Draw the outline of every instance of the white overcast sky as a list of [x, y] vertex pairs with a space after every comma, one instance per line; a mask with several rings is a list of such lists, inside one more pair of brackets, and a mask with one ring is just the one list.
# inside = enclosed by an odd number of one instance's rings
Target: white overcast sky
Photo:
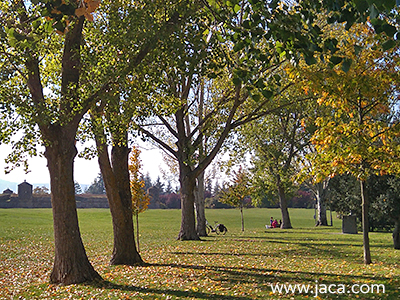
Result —
[[[42, 157], [36, 157], [29, 160], [29, 166], [30, 172], [26, 174], [25, 173], [22, 167], [14, 170], [8, 174], [5, 174], [4, 169], [6, 165], [4, 160], [11, 150], [11, 147], [7, 145], [0, 145], [0, 179], [11, 182], [20, 183], [25, 180], [34, 185], [47, 184], [50, 182], [46, 159]], [[161, 151], [153, 147], [141, 145], [140, 147], [141, 153], [140, 157], [142, 161], [142, 174], [150, 173], [149, 174], [152, 180], [156, 180], [159, 175], [162, 179], [160, 168], [164, 168]], [[91, 184], [98, 175], [100, 171], [98, 165], [97, 159], [87, 160], [76, 157], [74, 167], [74, 179], [80, 184]], [[83, 146], [77, 144], [78, 151], [83, 150]]]

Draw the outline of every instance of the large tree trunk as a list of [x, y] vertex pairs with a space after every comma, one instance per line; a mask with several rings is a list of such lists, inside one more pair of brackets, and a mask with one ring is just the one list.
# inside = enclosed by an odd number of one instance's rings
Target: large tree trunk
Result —
[[322, 184], [319, 183], [317, 187], [316, 195], [317, 215], [317, 219], [316, 226], [326, 226], [328, 225], [326, 211], [326, 207], [324, 201], [324, 196], [323, 198], [324, 191], [320, 190], [322, 189]]
[[317, 219], [316, 226], [328, 226], [327, 216], [326, 212], [326, 208], [325, 205], [322, 200], [318, 195], [317, 200]]
[[[184, 106], [175, 113], [178, 137], [177, 148], [178, 146], [177, 154], [178, 152], [177, 158], [179, 165], [179, 178], [180, 184], [181, 206], [181, 227], [177, 240], [198, 240], [200, 239], [196, 231], [195, 212], [194, 204], [195, 200], [196, 176], [193, 177], [192, 166], [188, 165], [190, 158], [190, 150], [187, 145], [188, 141], [187, 137], [190, 133], [190, 124], [188, 117], [185, 113], [185, 106]], [[187, 99], [190, 85], [188, 84], [185, 89], [185, 95], [181, 98]], [[188, 78], [188, 82], [190, 82], [192, 78]]]
[[192, 178], [190, 175], [190, 168], [182, 165], [181, 163], [180, 170], [180, 179], [181, 211], [181, 226], [179, 234], [177, 240], [199, 240], [199, 237], [196, 231], [195, 219], [194, 202], [195, 198], [194, 194], [195, 186], [195, 182], [196, 178]]
[[81, 238], [78, 221], [76, 206], [73, 172], [73, 164], [77, 151], [75, 145], [75, 140], [76, 126], [65, 126], [49, 125], [42, 132], [44, 139], [48, 141], [45, 151], [45, 156], [47, 160], [51, 183], [51, 195], [54, 227], [55, 249], [55, 256], [53, 268], [50, 277], [51, 283], [73, 284], [92, 281], [96, 279], [101, 280], [101, 276], [94, 270], [87, 257]]
[[85, 111], [82, 107], [78, 107], [78, 94], [80, 71], [80, 51], [83, 26], [85, 18], [82, 17], [71, 23], [70, 29], [65, 36], [64, 47], [62, 58], [61, 96], [57, 114], [58, 120], [53, 123], [53, 117], [46, 116], [47, 110], [40, 74], [39, 59], [34, 53], [26, 62], [27, 74], [28, 78], [27, 82], [33, 102], [40, 113], [36, 117], [36, 122], [39, 126], [45, 146], [45, 154], [50, 175], [52, 208], [53, 214], [55, 249], [55, 256], [53, 269], [50, 275], [50, 282], [55, 283], [70, 284], [88, 282], [101, 278], [89, 262], [81, 239], [76, 208], [75, 192], [73, 174], [73, 164], [77, 151], [75, 145], [75, 137], [78, 125]]
[[288, 229], [292, 228], [292, 227], [288, 210], [288, 206], [284, 189], [281, 182], [279, 175], [278, 174], [277, 181], [277, 187], [279, 199], [280, 206], [282, 218], [282, 224], [280, 228], [284, 229]]
[[400, 214], [397, 219], [396, 221], [395, 219], [395, 227], [393, 233], [393, 237], [394, 249], [400, 250]]
[[[205, 171], [202, 171], [197, 179], [197, 187], [198, 185], [196, 196], [196, 206], [195, 204], [196, 209], [197, 225], [196, 229], [199, 236], [207, 236], [206, 227], [205, 207], [204, 186], [204, 181]], [[198, 116], [199, 124], [201, 124], [203, 120], [204, 106], [204, 81], [201, 81], [201, 85], [199, 99], [199, 107]], [[204, 144], [203, 139], [199, 147], [199, 160], [204, 159]]]
[[361, 180], [360, 179], [360, 184], [362, 203], [362, 219], [363, 239], [364, 259], [364, 263], [366, 264], [370, 264], [371, 262], [370, 246], [369, 237], [369, 222], [368, 218], [369, 210], [369, 201], [368, 196], [365, 185], [365, 181]]
[[137, 249], [138, 253], [140, 253], [140, 237], [139, 222], [139, 218], [138, 220], [139, 214], [137, 210], [135, 214], [136, 224], [136, 233]]
[[96, 141], [98, 152], [99, 165], [103, 177], [104, 183], [112, 217], [113, 230], [114, 236], [114, 243], [112, 257], [109, 264], [116, 265], [135, 265], [144, 263], [136, 248], [133, 223], [132, 203], [130, 187], [128, 164], [128, 156], [130, 151], [128, 147], [124, 146], [113, 146], [111, 156], [111, 164], [106, 145], [101, 142], [102, 138], [96, 137]]
[[205, 205], [204, 194], [204, 171], [198, 176], [197, 181], [197, 190], [195, 196], [196, 219], [197, 221], [196, 225], [196, 229], [198, 236], [207, 236], [206, 229]]

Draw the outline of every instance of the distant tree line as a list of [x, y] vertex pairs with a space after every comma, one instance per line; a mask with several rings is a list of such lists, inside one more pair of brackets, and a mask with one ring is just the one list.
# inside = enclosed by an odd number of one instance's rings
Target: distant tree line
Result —
[[[397, 216], [400, 214], [400, 179], [396, 176], [371, 176], [367, 182], [370, 191], [371, 205], [372, 209], [369, 215], [369, 226], [371, 231], [391, 231], [398, 225], [399, 221]], [[330, 180], [328, 190], [328, 196], [326, 200], [326, 207], [329, 209], [338, 213], [339, 217], [343, 215], [355, 215], [360, 224], [361, 220], [360, 193], [357, 180], [352, 175], [342, 175], [334, 177]], [[151, 209], [157, 208], [164, 209], [181, 209], [181, 200], [178, 187], [173, 187], [170, 181], [164, 182], [158, 177], [154, 182], [148, 173], [141, 178], [145, 183], [145, 191], [154, 190], [149, 207]], [[206, 180], [205, 185], [205, 207], [211, 209], [222, 209], [235, 208], [231, 205], [226, 203], [221, 199], [223, 190], [217, 180], [213, 186], [211, 180]], [[294, 194], [290, 195], [288, 203], [288, 208], [315, 208], [315, 198], [312, 192], [306, 186], [302, 186]], [[279, 208], [279, 202], [277, 196], [269, 188], [264, 188], [256, 201], [250, 196], [245, 199], [245, 207]], [[90, 194], [105, 194], [104, 182], [100, 173], [88, 188], [83, 192]], [[33, 192], [36, 194], [48, 194], [49, 190], [45, 187], [36, 187]], [[77, 195], [83, 193], [79, 184], [75, 181], [75, 189]]]
[[[164, 209], [181, 209], [181, 200], [178, 187], [172, 185], [171, 181], [163, 182], [160, 177], [153, 181], [148, 173], [141, 178], [145, 182], [144, 190], [147, 192], [152, 191], [151, 195], [151, 199], [149, 207], [151, 209], [157, 208]], [[225, 184], [219, 184], [217, 180], [214, 185], [213, 185], [211, 180], [206, 180], [204, 197], [205, 201], [205, 207], [210, 209], [229, 208], [233, 208], [235, 207], [226, 203], [221, 200], [223, 188], [221, 187]], [[288, 208], [314, 208], [315, 202], [313, 195], [307, 188], [301, 187], [295, 194], [294, 193], [288, 202]], [[245, 200], [246, 204], [245, 207], [278, 208], [280, 203], [274, 193], [267, 190], [265, 190], [260, 201], [255, 202], [250, 195]], [[92, 194], [105, 194], [104, 182], [100, 173], [83, 193]], [[75, 185], [77, 194], [82, 193], [82, 190], [77, 182]]]

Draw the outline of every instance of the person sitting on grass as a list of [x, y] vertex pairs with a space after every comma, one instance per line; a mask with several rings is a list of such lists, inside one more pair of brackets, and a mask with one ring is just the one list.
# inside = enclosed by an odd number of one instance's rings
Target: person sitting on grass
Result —
[[270, 219], [270, 224], [269, 225], [265, 225], [266, 228], [268, 229], [273, 228], [273, 224], [274, 220], [272, 216]]
[[278, 226], [278, 221], [275, 219], [272, 223], [272, 228], [277, 228]]

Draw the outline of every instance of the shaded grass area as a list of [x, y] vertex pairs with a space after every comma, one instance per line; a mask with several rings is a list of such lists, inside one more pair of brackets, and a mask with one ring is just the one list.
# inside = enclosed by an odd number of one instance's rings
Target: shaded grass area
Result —
[[[333, 227], [314, 228], [313, 210], [290, 209], [293, 230], [265, 229], [270, 217], [279, 218], [280, 214], [278, 209], [245, 209], [245, 232], [240, 231], [240, 216], [238, 210], [207, 210], [206, 215], [210, 223], [217, 221], [227, 225], [228, 233], [224, 236], [211, 235], [199, 241], [175, 241], [180, 225], [180, 210], [150, 210], [140, 215], [141, 256], [148, 263], [144, 266], [108, 266], [112, 250], [112, 231], [110, 213], [105, 209], [91, 209], [79, 210], [79, 218], [82, 236], [89, 258], [105, 281], [88, 284], [64, 286], [47, 284], [52, 265], [53, 253], [53, 239], [51, 209], [10, 209], [0, 211], [0, 299], [219, 299], [294, 299], [315, 298], [315, 285], [320, 288], [318, 295], [319, 299], [396, 299], [400, 297], [399, 281], [400, 276], [399, 265], [400, 251], [392, 249], [391, 233], [371, 233], [371, 248], [373, 265], [363, 266], [362, 235], [341, 235], [341, 221], [335, 218]], [[276, 284], [310, 285], [310, 293], [289, 292], [273, 293], [271, 286]], [[385, 293], [347, 293], [354, 284], [363, 285], [363, 291], [375, 284], [385, 284]], [[323, 290], [324, 285], [337, 285], [332, 291], [336, 291], [338, 286], [345, 285], [347, 289], [345, 293], [330, 294]]]

